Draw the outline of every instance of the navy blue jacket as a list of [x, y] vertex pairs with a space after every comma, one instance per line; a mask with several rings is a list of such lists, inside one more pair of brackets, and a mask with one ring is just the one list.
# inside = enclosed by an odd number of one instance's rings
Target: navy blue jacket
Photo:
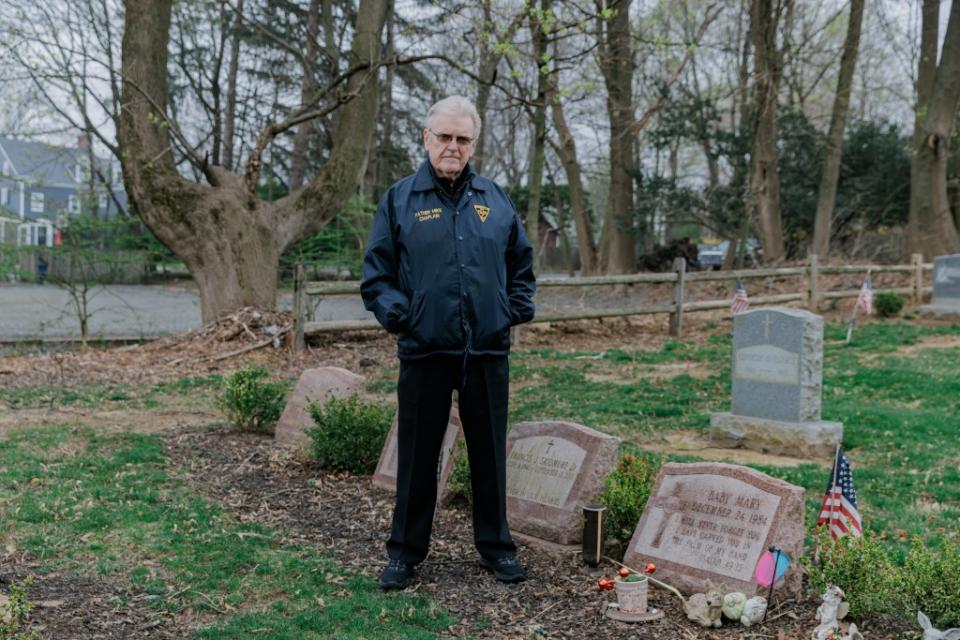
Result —
[[515, 208], [505, 192], [492, 181], [476, 174], [467, 164], [468, 181], [455, 207], [443, 201], [427, 160], [416, 173], [395, 183], [384, 195], [377, 210], [364, 259], [361, 292], [365, 306], [388, 332], [397, 334], [399, 358], [412, 359], [435, 354], [478, 354], [505, 355], [509, 350], [509, 327], [533, 319], [535, 284], [532, 250]]

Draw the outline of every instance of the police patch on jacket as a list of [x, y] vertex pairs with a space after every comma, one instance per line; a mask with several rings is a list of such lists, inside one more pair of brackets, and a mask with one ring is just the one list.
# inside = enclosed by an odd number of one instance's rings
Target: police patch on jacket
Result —
[[485, 222], [489, 214], [490, 208], [483, 205], [477, 204], [473, 204], [476, 212], [482, 223]]

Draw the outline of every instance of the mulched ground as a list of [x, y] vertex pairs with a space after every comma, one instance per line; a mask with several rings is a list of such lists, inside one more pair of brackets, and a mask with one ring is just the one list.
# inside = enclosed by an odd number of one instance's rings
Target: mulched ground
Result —
[[33, 581], [27, 595], [33, 609], [27, 619], [28, 628], [52, 640], [182, 640], [191, 636], [187, 618], [158, 612], [150, 607], [142, 594], [131, 592], [127, 587], [125, 578], [94, 575], [79, 575], [56, 572], [37, 575], [35, 568], [39, 564], [22, 555], [18, 558], [7, 558], [0, 562], [0, 572], [4, 581], [11, 581], [19, 584], [32, 575]]
[[[665, 619], [649, 624], [629, 624], [607, 620], [602, 613], [615, 596], [596, 587], [597, 576], [574, 554], [563, 556], [520, 542], [520, 558], [528, 567], [530, 580], [518, 585], [503, 585], [477, 566], [468, 506], [452, 505], [438, 511], [430, 556], [418, 569], [417, 578], [409, 591], [427, 596], [460, 621], [448, 629], [444, 637], [525, 638], [684, 639], [770, 638], [780, 640], [808, 638], [815, 623], [816, 600], [775, 602], [768, 623], [747, 629], [729, 622], [719, 629], [706, 630], [687, 621], [676, 597], [658, 589], [651, 589], [650, 606], [665, 610]], [[375, 578], [385, 559], [384, 542], [389, 530], [393, 496], [371, 484], [369, 477], [321, 473], [306, 460], [276, 448], [271, 438], [228, 431], [202, 430], [168, 437], [167, 444], [172, 461], [201, 492], [227, 506], [243, 520], [272, 525], [290, 532], [288, 542], [312, 545], [348, 569]], [[872, 640], [906, 638], [889, 620], [872, 620], [859, 626]]]

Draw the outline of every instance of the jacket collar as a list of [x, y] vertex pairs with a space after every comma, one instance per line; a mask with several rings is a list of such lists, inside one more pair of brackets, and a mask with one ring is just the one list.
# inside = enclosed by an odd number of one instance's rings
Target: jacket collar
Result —
[[[423, 162], [418, 169], [414, 177], [413, 191], [430, 191], [436, 188], [428, 159]], [[484, 179], [474, 171], [472, 165], [468, 162], [464, 170], [470, 178], [471, 187], [476, 190], [485, 191]]]

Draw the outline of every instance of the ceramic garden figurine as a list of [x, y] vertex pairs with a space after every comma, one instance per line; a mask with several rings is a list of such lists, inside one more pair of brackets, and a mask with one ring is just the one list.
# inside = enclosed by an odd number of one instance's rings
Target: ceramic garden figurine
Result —
[[918, 611], [917, 618], [919, 623], [924, 630], [923, 640], [960, 640], [960, 628], [955, 628], [944, 631], [940, 631], [934, 628], [926, 615]]
[[822, 603], [818, 608], [816, 613], [819, 624], [812, 633], [813, 640], [829, 640], [831, 631], [835, 632], [839, 631], [839, 619], [843, 618], [849, 610], [849, 604], [842, 601], [845, 593], [838, 587], [831, 584], [822, 595]]
[[721, 617], [723, 601], [723, 595], [716, 588], [710, 587], [707, 593], [700, 593], [694, 594], [684, 602], [684, 609], [689, 620], [693, 621], [705, 627], [718, 627], [722, 625]]
[[744, 605], [747, 599], [745, 594], [741, 592], [732, 592], [725, 595], [723, 601], [722, 612], [724, 616], [731, 620], [739, 621], [743, 613]]
[[767, 600], [762, 596], [755, 596], [746, 601], [743, 608], [743, 613], [740, 619], [741, 624], [747, 627], [760, 622], [764, 617], [767, 607]]

